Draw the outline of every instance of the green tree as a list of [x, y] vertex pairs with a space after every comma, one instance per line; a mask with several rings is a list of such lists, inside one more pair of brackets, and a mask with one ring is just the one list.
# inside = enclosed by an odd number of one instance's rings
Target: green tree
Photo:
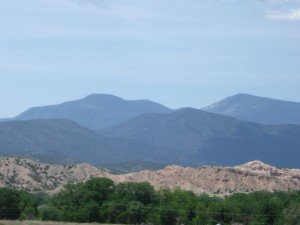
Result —
[[19, 219], [24, 219], [31, 220], [36, 218], [37, 216], [37, 207], [38, 205], [36, 200], [35, 197], [27, 192], [23, 191], [19, 191], [19, 206], [21, 210], [21, 214], [19, 217]]
[[171, 194], [171, 199], [170, 197], [168, 204], [167, 202], [168, 207], [172, 209], [176, 209], [178, 213], [178, 217], [177, 219], [179, 224], [187, 224], [191, 221], [192, 221], [195, 216], [195, 214], [194, 210], [196, 205], [196, 201], [195, 200], [197, 199], [196, 195], [192, 192], [179, 189], [175, 189]]
[[59, 208], [44, 205], [40, 207], [39, 208], [38, 213], [39, 217], [41, 220], [50, 221], [59, 221], [64, 220], [63, 217], [62, 210], [58, 209]]
[[285, 223], [287, 225], [300, 225], [300, 202], [296, 202], [298, 203], [293, 203], [291, 204], [285, 209], [283, 211]]
[[83, 222], [85, 220], [87, 221], [88, 216], [85, 214], [83, 214], [87, 211], [84, 209], [84, 205], [88, 202], [88, 191], [84, 188], [84, 184], [81, 183], [77, 184], [67, 184], [64, 188], [63, 190], [56, 194], [52, 197], [49, 204], [48, 205], [52, 208], [57, 208], [61, 213], [61, 219], [65, 221]]
[[272, 196], [267, 203], [265, 209], [264, 214], [266, 214], [267, 220], [266, 219], [267, 224], [274, 225], [272, 224], [277, 224], [281, 219], [281, 213], [284, 208], [283, 201], [279, 198], [276, 196]]
[[239, 222], [248, 225], [254, 222], [257, 222], [258, 218], [257, 218], [260, 213], [260, 209], [259, 204], [256, 200], [251, 194], [240, 193], [236, 193], [226, 199], [223, 204], [224, 214], [224, 221], [225, 223], [234, 222]]
[[103, 204], [100, 209], [100, 218], [101, 218], [100, 222], [105, 223], [122, 224], [126, 224], [127, 222], [127, 216], [126, 211], [127, 209], [126, 204], [119, 202], [110, 202], [106, 204]]
[[198, 202], [195, 208], [195, 217], [193, 219], [194, 224], [201, 225], [205, 225], [209, 224], [212, 220], [212, 214], [209, 212], [208, 211], [205, 203], [203, 202]]
[[49, 194], [45, 192], [35, 192], [37, 193], [33, 193], [33, 196], [35, 200], [37, 205], [39, 206], [44, 205], [48, 203], [50, 198]]
[[133, 201], [138, 201], [146, 205], [154, 202], [155, 198], [155, 192], [154, 188], [148, 183], [146, 182], [138, 183], [129, 182], [125, 183], [121, 183], [116, 186], [116, 198], [121, 199], [128, 202]]
[[129, 202], [129, 203], [127, 206], [127, 212], [126, 210], [127, 216], [127, 222], [130, 224], [139, 224], [143, 222], [146, 222], [146, 215], [147, 217], [146, 211], [143, 204], [142, 203], [135, 201], [131, 201], [133, 202]]
[[176, 210], [168, 208], [162, 207], [160, 207], [159, 214], [160, 220], [160, 224], [163, 225], [174, 225], [178, 224], [179, 219], [178, 212]]
[[[92, 200], [86, 204], [85, 205], [84, 207], [86, 211], [85, 210], [86, 214], [87, 220], [89, 222], [98, 222], [100, 220], [100, 216], [99, 212], [100, 208], [99, 204], [95, 201]], [[85, 222], [87, 221], [82, 221]]]
[[105, 200], [107, 200], [114, 190], [114, 182], [111, 180], [107, 178], [93, 178], [85, 183], [84, 187], [87, 191], [88, 195], [88, 199], [94, 201], [98, 203], [100, 203]]
[[12, 189], [6, 188], [0, 188], [0, 219], [18, 219], [22, 211], [20, 204], [21, 199], [20, 194], [18, 191]]

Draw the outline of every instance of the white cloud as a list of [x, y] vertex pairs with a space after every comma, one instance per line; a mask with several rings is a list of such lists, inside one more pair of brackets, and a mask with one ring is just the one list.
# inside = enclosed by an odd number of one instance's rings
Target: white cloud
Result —
[[270, 20], [287, 21], [295, 21], [300, 20], [300, 8], [298, 9], [293, 9], [286, 11], [268, 11], [266, 15], [266, 18]]

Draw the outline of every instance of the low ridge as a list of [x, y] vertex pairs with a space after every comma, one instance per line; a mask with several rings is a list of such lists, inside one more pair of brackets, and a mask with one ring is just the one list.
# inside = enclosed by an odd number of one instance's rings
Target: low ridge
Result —
[[145, 170], [133, 173], [118, 175], [109, 173], [109, 171], [97, 168], [87, 164], [67, 165], [46, 164], [28, 159], [12, 157], [0, 157], [0, 187], [10, 187], [32, 191], [46, 191], [51, 193], [56, 192], [62, 189], [64, 185], [70, 182], [74, 183], [83, 182], [95, 177], [106, 177], [116, 182], [150, 182], [156, 189], [163, 188], [171, 188], [169, 189], [179, 188], [193, 191], [198, 194], [203, 193], [220, 195], [231, 194], [237, 192], [249, 192], [266, 190], [267, 191], [279, 191], [300, 190], [300, 169], [284, 169], [278, 168], [256, 161], [233, 167], [204, 166], [199, 168], [184, 167], [172, 165], [156, 171]]

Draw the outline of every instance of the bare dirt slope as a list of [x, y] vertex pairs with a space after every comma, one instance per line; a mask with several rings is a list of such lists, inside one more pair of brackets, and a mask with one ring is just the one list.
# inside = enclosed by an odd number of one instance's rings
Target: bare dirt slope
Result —
[[264, 190], [271, 191], [277, 191], [300, 190], [300, 169], [284, 169], [271, 166], [258, 161], [253, 161], [239, 166], [231, 167], [204, 166], [199, 168], [195, 168], [175, 166], [168, 166], [163, 169], [155, 171], [144, 170], [140, 172], [118, 175], [109, 173], [109, 171], [97, 168], [87, 164], [69, 165], [55, 165], [42, 163], [28, 159], [18, 158], [3, 158], [0, 158], [0, 187], [11, 187], [33, 191], [39, 191], [56, 192], [69, 182], [73, 183], [84, 182], [94, 177], [106, 177], [118, 182], [149, 182], [156, 188], [180, 188], [192, 191], [196, 193], [221, 194], [230, 194], [236, 192], [248, 192]]
[[75, 183], [84, 182], [94, 177], [108, 177], [111, 175], [107, 172], [99, 169], [88, 164], [66, 165], [58, 165], [41, 163], [33, 160], [29, 159], [10, 157], [2, 157], [0, 160], [0, 187], [10, 187], [27, 190], [28, 191], [46, 191], [55, 192], [59, 190], [68, 183]]
[[142, 171], [138, 173], [134, 173], [118, 176], [118, 181], [122, 182], [125, 181], [148, 181], [157, 188], [168, 187], [172, 188], [179, 187], [183, 189], [190, 190], [196, 193], [221, 194], [228, 194], [236, 192], [248, 192], [264, 190], [271, 191], [277, 191], [300, 190], [300, 170], [296, 169], [280, 169], [263, 163], [259, 161], [254, 161], [235, 167], [227, 167], [205, 166], [198, 168], [194, 168], [174, 166], [169, 166], [162, 170], [154, 171]]

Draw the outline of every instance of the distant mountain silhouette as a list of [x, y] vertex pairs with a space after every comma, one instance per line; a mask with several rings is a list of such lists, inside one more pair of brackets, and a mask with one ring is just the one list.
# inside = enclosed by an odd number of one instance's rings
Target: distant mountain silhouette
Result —
[[65, 163], [86, 162], [98, 166], [107, 163], [117, 163], [135, 160], [141, 160], [157, 162], [166, 164], [173, 163], [180, 163], [184, 157], [171, 149], [159, 148], [146, 143], [122, 138], [110, 138], [102, 136], [95, 132], [79, 125], [69, 120], [55, 119], [50, 120], [37, 120], [4, 122], [0, 123], [0, 155], [9, 156], [23, 156], [35, 158], [46, 162]]
[[0, 122], [3, 122], [11, 120], [10, 118], [0, 118]]
[[137, 100], [129, 101], [112, 95], [102, 94], [92, 94], [82, 99], [63, 103], [58, 105], [55, 105], [31, 108], [13, 119], [20, 120], [43, 119], [69, 119], [91, 129], [98, 129], [112, 126], [144, 113], [170, 113], [172, 110], [160, 104], [147, 100]]
[[[266, 125], [240, 120], [232, 117], [190, 108], [185, 108], [173, 111], [161, 105], [146, 100], [138, 101], [127, 101], [111, 95], [101, 95], [95, 94], [79, 100], [52, 106], [33, 108], [23, 113], [12, 121], [0, 122], [0, 155], [13, 156], [17, 155], [36, 158], [46, 162], [67, 163], [84, 162], [99, 166], [106, 164], [138, 161], [151, 162], [163, 164], [176, 164], [188, 166], [198, 166], [204, 164], [229, 166], [255, 160], [260, 160], [270, 164], [282, 167], [300, 167], [300, 125]], [[255, 108], [270, 109], [269, 104], [274, 103], [274, 109], [278, 112], [271, 115], [283, 115], [285, 110], [280, 111], [277, 103], [282, 101], [266, 99], [247, 95], [238, 95], [230, 98], [228, 102], [240, 102], [244, 107], [234, 106], [230, 112], [241, 112], [243, 108], [251, 110], [253, 115], [261, 115], [268, 110], [254, 110]], [[291, 109], [294, 105], [289, 118], [296, 118], [296, 114], [298, 103], [283, 102]], [[260, 102], [269, 102], [264, 105]], [[40, 119], [30, 120], [35, 117]], [[280, 118], [274, 116], [269, 118]], [[153, 111], [157, 113], [147, 113]]]
[[177, 150], [176, 151], [188, 156], [190, 165], [203, 164], [233, 165], [257, 159], [282, 167], [300, 167], [300, 137], [300, 126], [292, 125], [264, 125], [243, 121], [229, 117], [190, 108], [184, 108], [169, 114], [146, 114], [132, 119], [124, 123], [111, 128], [107, 128], [99, 131], [100, 134], [112, 137], [121, 137], [144, 142], [158, 147]]
[[255, 96], [247, 94], [239, 94], [227, 98], [209, 106], [203, 108], [204, 111], [216, 113], [234, 117], [243, 120], [255, 122], [265, 124], [300, 124], [300, 103], [297, 102], [285, 101], [267, 98]]
[[113, 173], [120, 174], [122, 174], [134, 172], [138, 172], [144, 170], [152, 170], [150, 171], [162, 169], [166, 167], [166, 165], [165, 164], [150, 162], [142, 161], [138, 160], [140, 161], [133, 161], [121, 163], [107, 164], [102, 165], [103, 168], [107, 169]]

